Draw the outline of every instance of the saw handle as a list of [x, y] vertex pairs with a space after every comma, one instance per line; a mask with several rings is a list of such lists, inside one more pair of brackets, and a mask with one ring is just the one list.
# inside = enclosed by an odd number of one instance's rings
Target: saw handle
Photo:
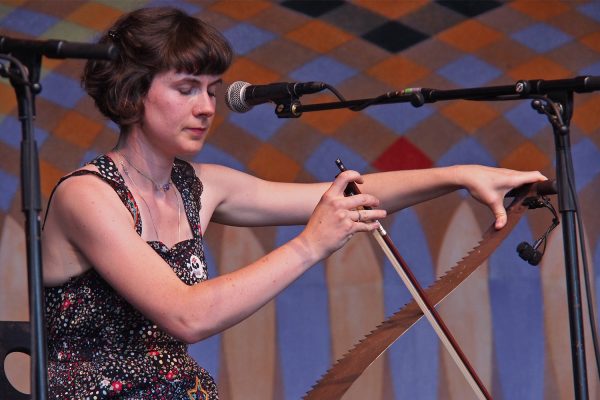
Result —
[[[536, 192], [537, 192], [538, 196], [544, 196], [557, 194], [558, 189], [557, 186], [557, 181], [554, 179], [549, 179], [549, 180], [537, 182], [534, 183]], [[512, 197], [517, 197], [521, 189], [520, 187], [513, 189], [506, 193], [505, 198]]]

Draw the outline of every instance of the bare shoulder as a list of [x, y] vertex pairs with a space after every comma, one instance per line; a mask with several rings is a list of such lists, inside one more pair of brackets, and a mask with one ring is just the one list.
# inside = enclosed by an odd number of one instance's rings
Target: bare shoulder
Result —
[[225, 184], [242, 179], [257, 179], [250, 175], [232, 168], [217, 164], [199, 163], [195, 163], [193, 164], [196, 173], [203, 182], [205, 181], [213, 183], [215, 182]]
[[254, 187], [262, 181], [262, 180], [244, 172], [236, 170], [232, 168], [216, 164], [207, 164], [200, 163], [193, 164], [197, 175], [203, 183], [206, 193], [217, 197], [220, 202], [224, 201], [230, 196], [237, 193], [244, 188], [246, 189]]
[[59, 184], [56, 189], [49, 205], [42, 235], [42, 249], [44, 273], [44, 283], [48, 286], [58, 285], [72, 277], [80, 274], [91, 267], [87, 257], [82, 253], [82, 243], [95, 241], [94, 233], [105, 224], [131, 229], [133, 222], [132, 218], [112, 188], [96, 176], [90, 174], [71, 176]]
[[104, 181], [97, 176], [92, 174], [83, 174], [69, 177], [60, 183], [56, 188], [48, 210], [48, 219], [53, 214], [58, 214], [64, 217], [68, 215], [76, 216], [81, 211], [88, 210], [92, 216], [97, 210], [108, 209], [112, 212], [117, 205], [122, 204], [114, 190]]

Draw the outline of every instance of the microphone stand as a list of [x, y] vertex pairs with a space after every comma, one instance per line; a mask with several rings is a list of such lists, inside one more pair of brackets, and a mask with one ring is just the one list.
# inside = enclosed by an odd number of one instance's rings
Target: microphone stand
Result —
[[34, 135], [33, 122], [35, 115], [35, 96], [42, 91], [39, 83], [42, 55], [52, 58], [83, 58], [114, 59], [119, 53], [113, 45], [73, 43], [54, 40], [41, 41], [14, 39], [2, 36], [0, 40], [0, 58], [11, 62], [8, 71], [4, 64], [0, 64], [0, 75], [9, 78], [16, 94], [18, 106], [18, 115], [22, 125], [21, 165], [22, 209], [25, 215], [29, 300], [31, 352], [31, 399], [43, 400], [47, 399], [47, 373], [46, 340], [44, 318], [43, 277], [42, 270], [40, 213], [42, 213], [38, 150]]
[[[574, 78], [557, 80], [521, 80], [512, 85], [468, 88], [464, 89], [444, 90], [425, 88], [412, 88], [387, 93], [375, 98], [352, 100], [348, 101], [340, 97], [339, 102], [302, 105], [297, 97], [276, 102], [276, 115], [281, 118], [296, 118], [307, 112], [347, 108], [355, 111], [359, 111], [371, 105], [409, 102], [416, 107], [442, 100], [454, 100], [458, 99], [486, 101], [534, 99], [532, 106], [541, 113], [546, 114], [553, 128], [555, 144], [557, 187], [560, 213], [562, 217], [563, 241], [569, 316], [572, 362], [575, 400], [587, 400], [589, 396], [588, 391], [582, 308], [575, 216], [577, 211], [577, 200], [570, 144], [570, 122], [573, 111], [573, 92], [586, 93], [600, 90], [600, 77], [588, 76], [579, 76]], [[590, 312], [590, 323], [595, 338], [595, 320]]]
[[8, 72], [3, 65], [0, 71], [1, 76], [9, 77], [16, 94], [18, 103], [18, 115], [22, 125], [21, 163], [22, 209], [25, 215], [27, 251], [30, 324], [31, 388], [32, 399], [47, 399], [46, 341], [44, 317], [43, 282], [41, 260], [41, 235], [40, 222], [41, 202], [38, 153], [37, 146], [33, 132], [33, 121], [35, 114], [34, 96], [41, 90], [38, 82], [41, 65], [41, 55], [29, 53], [10, 56], [2, 54], [0, 57], [11, 62]]

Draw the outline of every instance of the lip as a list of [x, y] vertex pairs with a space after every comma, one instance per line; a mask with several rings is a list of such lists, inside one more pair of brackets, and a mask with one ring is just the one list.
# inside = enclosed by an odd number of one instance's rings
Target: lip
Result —
[[207, 133], [208, 129], [207, 127], [189, 127], [185, 129], [197, 135], [204, 135]]

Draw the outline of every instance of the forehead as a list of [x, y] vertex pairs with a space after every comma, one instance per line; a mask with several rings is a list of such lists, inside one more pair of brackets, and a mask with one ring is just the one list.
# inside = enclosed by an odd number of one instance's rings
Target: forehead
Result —
[[183, 72], [177, 72], [173, 70], [169, 70], [158, 74], [154, 78], [154, 82], [159, 82], [165, 84], [182, 82], [195, 83], [207, 86], [217, 84], [221, 82], [221, 75], [212, 75], [204, 74], [196, 75]]

